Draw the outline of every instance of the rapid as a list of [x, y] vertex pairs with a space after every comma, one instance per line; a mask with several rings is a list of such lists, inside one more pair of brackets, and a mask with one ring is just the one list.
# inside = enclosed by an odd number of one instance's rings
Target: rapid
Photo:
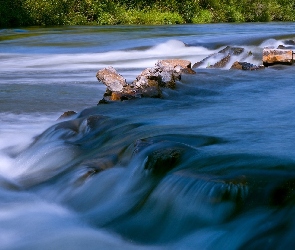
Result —
[[[94, 77], [98, 70], [111, 65], [130, 82], [146, 68], [151, 67], [160, 59], [178, 58], [190, 60], [194, 64], [229, 45], [243, 47], [248, 52], [231, 59], [244, 60], [257, 65], [261, 64], [262, 49], [267, 46], [288, 45], [286, 41], [295, 39], [295, 23], [252, 23], [248, 24], [220, 24], [153, 26], [87, 26], [9, 29], [0, 30], [0, 249], [246, 249], [292, 249], [295, 245], [295, 82], [294, 66], [278, 65], [255, 71], [232, 70], [227, 67], [220, 69], [208, 69], [206, 64], [196, 69], [196, 75], [183, 75], [175, 89], [164, 89], [162, 98], [145, 98], [97, 105], [107, 88]], [[74, 116], [61, 120], [57, 119], [67, 110], [78, 112]]]

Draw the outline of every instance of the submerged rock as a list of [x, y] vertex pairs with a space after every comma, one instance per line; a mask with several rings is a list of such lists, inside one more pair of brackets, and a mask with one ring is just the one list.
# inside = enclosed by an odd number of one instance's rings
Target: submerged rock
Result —
[[107, 89], [102, 100], [98, 103], [106, 103], [109, 101], [118, 101], [129, 100], [135, 98], [147, 97], [154, 98], [162, 98], [162, 92], [161, 88], [167, 88], [174, 89], [176, 86], [176, 81], [181, 80], [181, 73], [190, 74], [195, 74], [196, 72], [191, 69], [191, 62], [187, 60], [177, 59], [168, 59], [166, 60], [161, 60], [156, 63], [154, 67], [143, 70], [141, 74], [130, 84], [127, 84], [126, 80], [112, 67], [108, 67], [98, 71], [96, 75], [97, 79], [106, 85]]
[[223, 58], [219, 61], [217, 62], [213, 65], [208, 66], [208, 68], [223, 68], [227, 65], [230, 60], [231, 56], [229, 53], [228, 55]]
[[174, 168], [177, 164], [184, 150], [182, 148], [172, 147], [171, 148], [167, 148], [159, 149], [155, 151], [150, 154], [149, 155], [145, 164], [144, 169], [149, 170], [154, 174], [157, 175], [163, 175]]
[[279, 49], [289, 49], [287, 47], [283, 45], [280, 45], [276, 48]]
[[226, 46], [226, 47], [218, 52], [219, 53], [227, 53], [231, 55], [239, 55], [243, 53], [244, 52], [244, 48], [240, 47], [236, 47]]
[[235, 61], [231, 67], [231, 69], [246, 70], [257, 70], [264, 69], [264, 66], [262, 65], [259, 66], [251, 64], [252, 63], [244, 62], [240, 62], [236, 61], [236, 63]]
[[[193, 68], [197, 68], [204, 64], [206, 64], [208, 61], [208, 65], [207, 68], [224, 68], [229, 62], [232, 56], [236, 56], [240, 55], [244, 52], [244, 48], [240, 47], [236, 47], [226, 46], [225, 48], [216, 53], [210, 55], [202, 60], [198, 62], [193, 65]], [[218, 61], [213, 64], [210, 63], [209, 60], [214, 61]], [[221, 59], [218, 58], [222, 57], [221, 58]]]
[[73, 116], [77, 114], [75, 111], [67, 111], [63, 113], [57, 120], [65, 119]]
[[284, 42], [286, 45], [290, 45], [295, 46], [295, 40], [293, 39], [288, 39], [290, 40], [285, 40]]

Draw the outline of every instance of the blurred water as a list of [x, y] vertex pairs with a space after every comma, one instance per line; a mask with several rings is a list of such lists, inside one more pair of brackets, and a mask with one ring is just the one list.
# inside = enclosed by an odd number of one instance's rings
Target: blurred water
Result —
[[[230, 24], [159, 26], [119, 26], [9, 29], [0, 31], [0, 208], [0, 249], [236, 249], [292, 249], [295, 244], [293, 235], [295, 230], [294, 217], [295, 160], [294, 145], [295, 109], [294, 66], [276, 66], [257, 71], [241, 71], [229, 70], [230, 65], [222, 69], [206, 69], [206, 64], [196, 69], [197, 75], [183, 75], [175, 90], [164, 90], [162, 99], [141, 99], [96, 106], [106, 88], [94, 76], [99, 69], [112, 65], [130, 82], [146, 67], [152, 67], [158, 59], [173, 58], [189, 59], [193, 64], [229, 45], [245, 47], [245, 53], [232, 58], [232, 62], [236, 60], [244, 60], [257, 65], [261, 64], [262, 48], [268, 46], [288, 45], [286, 41], [295, 39], [294, 23], [258, 23], [254, 24]], [[56, 120], [66, 110], [74, 110], [78, 114], [66, 121]]]

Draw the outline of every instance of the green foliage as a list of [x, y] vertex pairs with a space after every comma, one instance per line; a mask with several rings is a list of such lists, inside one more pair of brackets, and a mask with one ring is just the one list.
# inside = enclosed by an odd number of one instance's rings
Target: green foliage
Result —
[[36, 25], [75, 25], [96, 24], [100, 25], [115, 24], [167, 24], [190, 23], [231, 22], [256, 22], [279, 21], [295, 21], [295, 0], [152, 0], [145, 1], [141, 0], [36, 0], [0, 0], [0, 27], [10, 27]]
[[192, 19], [192, 22], [195, 23], [211, 23], [213, 19], [213, 17], [212, 13], [208, 10], [201, 9]]

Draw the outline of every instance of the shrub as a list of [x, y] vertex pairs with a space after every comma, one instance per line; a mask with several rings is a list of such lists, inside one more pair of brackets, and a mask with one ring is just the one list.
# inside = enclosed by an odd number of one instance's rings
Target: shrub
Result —
[[1, 0], [0, 17], [0, 27], [36, 25], [58, 25], [111, 24], [166, 24], [189, 23], [227, 22], [288, 21], [295, 21], [295, 0], [152, 0], [66, 0]]
[[211, 23], [213, 21], [213, 17], [212, 13], [208, 10], [204, 10], [202, 9], [193, 17], [192, 22], [195, 23]]

